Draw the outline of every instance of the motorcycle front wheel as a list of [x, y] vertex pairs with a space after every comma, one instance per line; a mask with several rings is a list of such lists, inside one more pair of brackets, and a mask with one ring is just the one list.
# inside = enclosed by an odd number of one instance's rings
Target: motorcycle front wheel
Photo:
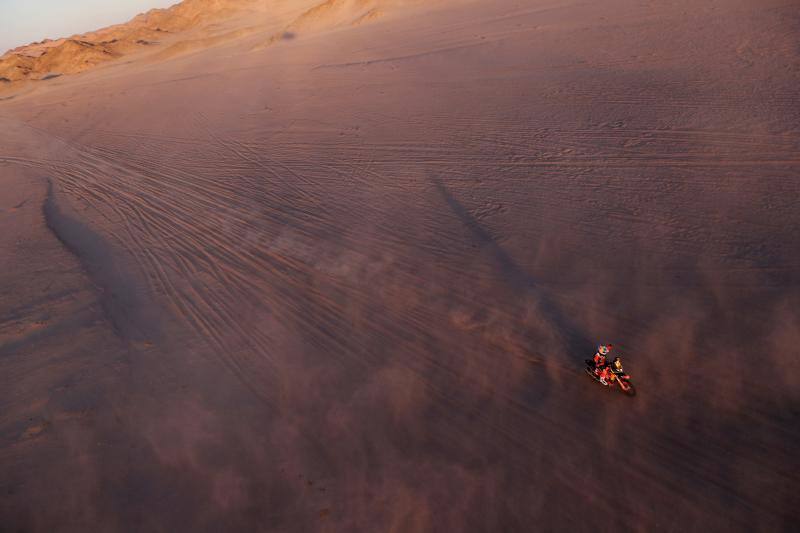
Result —
[[629, 396], [636, 396], [636, 390], [633, 384], [629, 381], [618, 380], [619, 387], [622, 392]]

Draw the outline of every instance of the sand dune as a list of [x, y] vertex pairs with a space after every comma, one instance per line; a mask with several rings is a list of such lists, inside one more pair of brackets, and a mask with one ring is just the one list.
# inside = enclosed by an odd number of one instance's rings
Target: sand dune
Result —
[[[800, 371], [795, 353], [800, 339], [800, 209], [800, 75], [793, 5], [779, 0], [635, 1], [508, 0], [193, 2], [145, 14], [122, 26], [17, 50], [3, 59], [0, 124], [0, 531], [793, 531], [799, 514]], [[580, 368], [599, 341], [615, 342], [640, 392], [634, 399], [601, 389]], [[65, 75], [47, 82], [32, 81], [55, 71]]]
[[138, 16], [127, 23], [113, 26], [67, 39], [43, 42], [17, 48], [0, 57], [0, 75], [12, 81], [38, 79], [51, 72], [71, 74], [85, 71], [105, 62], [117, 59], [123, 55], [138, 51], [149, 45], [158, 44], [161, 40], [186, 31], [211, 24], [215, 24], [248, 9], [263, 8], [266, 3], [255, 0], [187, 0], [165, 9], [154, 9]]
[[13, 81], [34, 76], [43, 77], [53, 73], [76, 73], [91, 69], [99, 64], [121, 57], [106, 45], [71, 39], [66, 39], [61, 44], [45, 49], [37, 58], [17, 54], [5, 67], [3, 71], [5, 77]]
[[[265, 40], [258, 42], [251, 50], [257, 52], [288, 38], [294, 38], [299, 35], [314, 34], [323, 31], [356, 26], [376, 21], [388, 12], [423, 4], [420, 0], [316, 0], [308, 2], [294, 2], [292, 6], [308, 6], [294, 16], [281, 30], [271, 35]], [[427, 3], [435, 6], [436, 1]]]
[[314, 6], [303, 13], [288, 26], [288, 30], [302, 30], [334, 26], [344, 24], [351, 24], [365, 16], [376, 11], [376, 6], [382, 2], [378, 0], [328, 0]]
[[52, 74], [76, 74], [129, 54], [148, 52], [148, 48], [164, 44], [162, 49], [155, 51], [150, 60], [159, 61], [247, 36], [257, 32], [259, 27], [216, 30], [218, 26], [233, 17], [267, 16], [269, 20], [280, 20], [282, 11], [288, 7], [294, 10], [305, 4], [309, 6], [287, 24], [284, 29], [254, 48], [259, 49], [279, 41], [289, 34], [312, 32], [350, 25], [361, 25], [378, 19], [388, 10], [420, 3], [419, 0], [299, 0], [284, 7], [281, 2], [253, 0], [186, 0], [169, 8], [152, 10], [136, 17], [129, 22], [72, 37], [45, 41], [12, 49], [0, 58], [0, 77], [12, 82], [28, 80], [40, 80]]
[[[12, 49], [0, 58], [0, 77], [10, 82], [45, 79], [48, 75], [80, 73], [105, 63], [133, 54], [149, 54], [148, 61], [161, 61], [201, 49], [212, 47], [264, 31], [265, 27], [279, 23], [283, 28], [253, 46], [256, 51], [296, 35], [374, 22], [388, 12], [423, 3], [419, 0], [300, 0], [293, 2], [250, 0], [187, 0], [167, 9], [154, 9], [136, 17], [129, 22], [72, 37], [45, 41]], [[225, 26], [231, 18], [250, 19], [248, 28]], [[253, 16], [260, 24], [252, 26]]]

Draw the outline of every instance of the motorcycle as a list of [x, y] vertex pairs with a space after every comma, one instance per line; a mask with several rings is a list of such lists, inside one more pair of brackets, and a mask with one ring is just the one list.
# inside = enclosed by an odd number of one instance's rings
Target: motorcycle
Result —
[[[629, 396], [636, 396], [636, 390], [630, 379], [630, 376], [622, 372], [618, 372], [612, 369], [611, 368], [608, 377], [604, 386], [611, 388], [618, 388], [620, 391]], [[594, 362], [591, 360], [586, 360], [586, 366], [585, 370], [587, 374], [599, 383], [603, 384], [600, 380], [600, 376], [595, 370]]]

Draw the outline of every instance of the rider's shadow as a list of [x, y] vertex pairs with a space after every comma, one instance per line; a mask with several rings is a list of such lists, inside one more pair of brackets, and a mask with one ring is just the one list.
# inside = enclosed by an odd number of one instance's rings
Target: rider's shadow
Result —
[[[431, 183], [448, 206], [470, 232], [482, 249], [489, 252], [502, 275], [502, 279], [517, 293], [525, 297], [528, 304], [533, 306], [539, 318], [544, 322], [543, 326], [554, 333], [563, 344], [568, 354], [581, 354], [591, 350], [594, 344], [584, 332], [580, 326], [568, 317], [548, 295], [538, 282], [515, 261], [469, 211], [451, 193], [439, 177], [430, 177]], [[531, 343], [537, 339], [529, 339]]]

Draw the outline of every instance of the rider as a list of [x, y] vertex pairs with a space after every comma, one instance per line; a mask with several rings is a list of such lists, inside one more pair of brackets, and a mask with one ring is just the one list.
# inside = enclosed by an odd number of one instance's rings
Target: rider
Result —
[[613, 345], [607, 344], [598, 346], [598, 348], [593, 358], [594, 368], [595, 374], [599, 376], [601, 384], [607, 385], [606, 379], [609, 375], [608, 372], [607, 357], [612, 348]]

